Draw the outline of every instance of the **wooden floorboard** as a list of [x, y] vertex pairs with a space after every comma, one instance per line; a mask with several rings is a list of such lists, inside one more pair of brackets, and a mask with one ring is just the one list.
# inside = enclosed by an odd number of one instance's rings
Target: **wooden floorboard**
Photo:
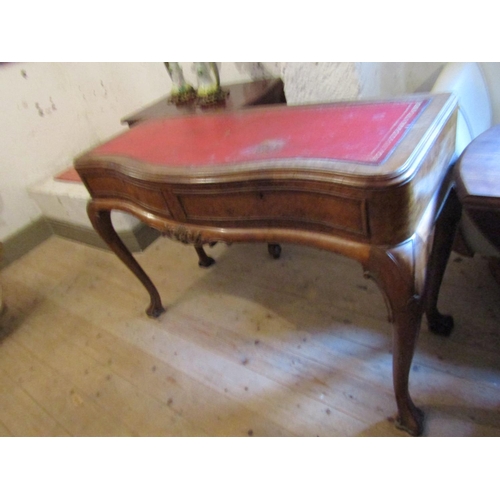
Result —
[[[144, 314], [149, 298], [137, 280], [113, 254], [54, 236], [2, 271], [0, 277], [7, 309], [0, 321], [0, 436], [407, 436], [394, 427], [395, 405], [392, 386], [391, 327], [382, 297], [373, 282], [365, 280], [358, 264], [345, 258], [306, 247], [285, 244], [279, 261], [269, 257], [265, 244], [219, 245], [207, 250], [218, 262], [211, 269], [198, 268], [195, 250], [163, 238], [136, 256], [157, 285], [168, 312], [153, 321]], [[410, 386], [414, 401], [426, 411], [425, 436], [500, 436], [500, 289], [489, 273], [485, 259], [452, 257], [443, 285], [439, 307], [455, 317], [456, 329], [448, 339], [430, 334], [424, 321], [412, 369]]]

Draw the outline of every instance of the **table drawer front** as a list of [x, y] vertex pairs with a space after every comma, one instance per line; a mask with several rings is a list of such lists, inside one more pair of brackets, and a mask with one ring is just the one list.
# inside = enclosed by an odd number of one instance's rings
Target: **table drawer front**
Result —
[[271, 188], [267, 189], [248, 190], [242, 189], [207, 192], [176, 191], [175, 194], [188, 222], [221, 225], [255, 226], [259, 223], [266, 227], [276, 224], [277, 226], [292, 225], [297, 228], [307, 229], [308, 225], [321, 226], [328, 230], [337, 229], [359, 235], [368, 235], [364, 200], [341, 196], [326, 192], [310, 192], [293, 189], [281, 189]]
[[85, 178], [88, 187], [93, 198], [113, 198], [124, 199], [128, 201], [132, 201], [136, 204], [144, 208], [170, 217], [170, 211], [168, 208], [166, 200], [160, 186], [155, 187], [146, 183], [135, 182], [129, 179], [125, 179], [115, 176], [90, 175]]

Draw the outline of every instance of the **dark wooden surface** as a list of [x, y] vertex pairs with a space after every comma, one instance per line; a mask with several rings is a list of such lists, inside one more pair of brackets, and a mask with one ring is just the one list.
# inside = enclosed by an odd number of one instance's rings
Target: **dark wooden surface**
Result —
[[[92, 197], [88, 210], [93, 226], [110, 247], [143, 284], [151, 297], [147, 314], [155, 318], [165, 310], [154, 284], [120, 240], [112, 225], [110, 214], [113, 209], [128, 212], [165, 235], [183, 243], [197, 246], [218, 241], [233, 242], [292, 242], [329, 250], [349, 257], [361, 263], [367, 277], [375, 280], [386, 299], [389, 315], [394, 324], [393, 375], [400, 427], [417, 436], [423, 429], [423, 414], [413, 403], [408, 390], [409, 373], [426, 299], [426, 278], [429, 268], [438, 278], [429, 281], [439, 283], [443, 267], [432, 249], [434, 224], [451, 186], [448, 166], [454, 150], [456, 129], [456, 99], [448, 95], [412, 96], [397, 101], [414, 102], [425, 100], [426, 105], [388, 157], [378, 166], [315, 156], [314, 147], [307, 158], [302, 157], [273, 159], [272, 154], [264, 160], [199, 166], [156, 165], [147, 160], [150, 150], [146, 146], [143, 159], [127, 150], [142, 133], [147, 140], [151, 135], [143, 133], [157, 126], [151, 122], [130, 129], [121, 151], [105, 155], [106, 145], [83, 155], [74, 163]], [[261, 120], [269, 115], [264, 107], [233, 112], [234, 123]], [[282, 112], [293, 122], [300, 107], [282, 107]], [[183, 140], [192, 140], [192, 148], [196, 148], [204, 138], [187, 136]], [[312, 144], [318, 130], [309, 131]], [[325, 106], [346, 106], [345, 102]], [[205, 115], [206, 124], [213, 119]], [[352, 106], [364, 105], [356, 101]]]
[[122, 119], [122, 122], [132, 126], [150, 119], [197, 114], [203, 114], [208, 112], [233, 110], [249, 106], [272, 104], [286, 103], [283, 83], [281, 79], [277, 78], [222, 86], [223, 89], [229, 92], [226, 101], [215, 106], [203, 107], [190, 103], [176, 106], [169, 101], [169, 97], [167, 96], [152, 104]]
[[463, 208], [488, 240], [500, 251], [500, 124], [486, 131], [475, 139], [465, 150], [459, 160], [456, 167], [456, 182], [458, 195]]

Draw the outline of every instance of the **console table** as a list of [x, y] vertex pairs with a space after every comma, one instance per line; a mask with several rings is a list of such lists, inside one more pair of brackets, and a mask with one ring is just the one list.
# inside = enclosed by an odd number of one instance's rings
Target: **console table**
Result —
[[448, 94], [438, 95], [416, 95], [388, 101], [363, 101], [301, 106], [264, 106], [228, 112], [148, 120], [77, 158], [74, 165], [91, 195], [87, 211], [93, 226], [109, 246], [143, 284], [150, 296], [149, 316], [156, 317], [164, 311], [158, 290], [114, 231], [110, 214], [113, 209], [128, 212], [170, 238], [196, 246], [216, 242], [287, 242], [303, 244], [345, 255], [361, 263], [366, 276], [374, 279], [384, 295], [394, 327], [393, 346], [393, 375], [399, 426], [415, 436], [423, 430], [423, 414], [412, 402], [408, 389], [409, 373], [429, 287], [440, 282], [443, 270], [436, 251], [431, 253], [435, 220], [452, 186], [448, 166], [454, 150], [456, 122], [456, 99]]

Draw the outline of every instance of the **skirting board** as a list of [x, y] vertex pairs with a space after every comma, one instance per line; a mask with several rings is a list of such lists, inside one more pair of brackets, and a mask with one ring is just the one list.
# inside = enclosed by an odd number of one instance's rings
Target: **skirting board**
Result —
[[0, 264], [0, 268], [5, 267], [24, 255], [50, 237], [54, 233], [46, 220], [42, 216], [3, 241], [3, 258]]
[[[3, 241], [3, 258], [0, 263], [0, 268], [5, 267], [21, 257], [40, 244], [52, 235], [56, 235], [82, 243], [104, 249], [108, 249], [107, 245], [101, 239], [92, 229], [42, 217], [22, 229], [17, 233]], [[141, 223], [132, 230], [119, 232], [119, 236], [127, 247], [133, 252], [141, 251], [148, 247], [159, 236], [159, 232]]]

